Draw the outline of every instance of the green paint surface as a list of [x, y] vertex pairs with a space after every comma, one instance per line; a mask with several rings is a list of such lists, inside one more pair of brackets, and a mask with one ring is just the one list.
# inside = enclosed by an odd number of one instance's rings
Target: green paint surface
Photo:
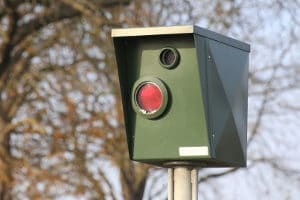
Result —
[[[124, 71], [128, 79], [128, 86], [131, 90], [135, 81], [142, 77], [150, 76], [155, 77], [163, 81], [168, 89], [169, 97], [168, 105], [164, 114], [157, 119], [150, 120], [138, 115], [130, 108], [131, 104], [126, 105], [130, 116], [128, 124], [130, 128], [128, 130], [134, 142], [133, 149], [133, 160], [185, 160], [187, 158], [179, 156], [179, 147], [209, 146], [204, 111], [197, 59], [193, 36], [187, 35], [179, 39], [175, 37], [152, 37], [150, 38], [144, 37], [129, 39], [128, 43], [129, 45], [124, 48], [128, 49], [129, 55], [126, 59], [126, 63]], [[177, 49], [180, 55], [179, 65], [172, 69], [167, 69], [161, 66], [159, 62], [159, 55], [162, 49], [169, 46]], [[131, 91], [125, 95], [130, 99]], [[200, 158], [199, 157], [188, 157], [190, 159]]]

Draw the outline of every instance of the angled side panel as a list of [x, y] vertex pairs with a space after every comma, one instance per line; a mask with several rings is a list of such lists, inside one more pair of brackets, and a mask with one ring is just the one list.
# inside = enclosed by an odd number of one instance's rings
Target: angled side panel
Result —
[[209, 53], [212, 59], [210, 63], [208, 63], [208, 78], [209, 92], [210, 112], [212, 124], [212, 130], [215, 135], [215, 145], [217, 158], [243, 167], [246, 163], [246, 152], [247, 130], [247, 99], [248, 95], [247, 88], [248, 62], [248, 52], [217, 42], [213, 40], [209, 40]]
[[225, 92], [223, 83], [220, 79], [214, 62], [212, 60], [208, 66], [209, 95], [209, 104], [211, 130], [213, 137], [214, 146], [216, 153], [216, 158], [231, 164], [234, 161], [242, 162], [243, 158], [241, 144], [238, 136], [236, 125], [233, 120], [233, 115]]

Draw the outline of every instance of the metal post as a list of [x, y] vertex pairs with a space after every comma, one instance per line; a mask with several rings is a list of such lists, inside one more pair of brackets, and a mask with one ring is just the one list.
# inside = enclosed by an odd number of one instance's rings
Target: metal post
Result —
[[191, 171], [191, 175], [192, 189], [192, 200], [198, 200], [198, 169], [194, 169]]
[[176, 168], [172, 168], [168, 169], [168, 200], [198, 200], [198, 170], [185, 167], [174, 167]]
[[174, 170], [174, 200], [191, 200], [192, 196], [191, 183], [191, 170], [185, 167], [176, 167]]

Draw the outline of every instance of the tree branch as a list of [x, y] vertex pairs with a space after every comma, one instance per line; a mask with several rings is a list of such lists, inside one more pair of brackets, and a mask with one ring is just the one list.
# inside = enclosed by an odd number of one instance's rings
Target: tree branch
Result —
[[16, 12], [11, 10], [10, 13], [7, 18], [8, 18], [8, 23], [9, 25], [7, 31], [4, 33], [5, 35], [4, 39], [3, 37], [3, 42], [0, 48], [0, 76], [7, 70], [10, 60], [10, 55], [12, 50], [14, 46], [12, 42], [12, 39], [16, 33], [17, 27], [18, 16]]
[[240, 169], [241, 168], [234, 168], [230, 169], [220, 173], [210, 174], [204, 177], [199, 178], [198, 182], [200, 183], [208, 180], [209, 179], [213, 178], [217, 178], [221, 176], [227, 175]]
[[78, 16], [81, 14], [79, 12], [73, 9], [68, 6], [62, 5], [60, 5], [56, 6], [56, 7], [46, 11], [42, 14], [31, 20], [27, 23], [23, 24], [19, 27], [18, 26], [18, 31], [17, 33], [13, 39], [13, 45], [17, 45], [21, 41], [27, 36], [32, 33], [38, 31], [42, 28], [52, 23], [62, 20], [62, 19], [66, 19]]

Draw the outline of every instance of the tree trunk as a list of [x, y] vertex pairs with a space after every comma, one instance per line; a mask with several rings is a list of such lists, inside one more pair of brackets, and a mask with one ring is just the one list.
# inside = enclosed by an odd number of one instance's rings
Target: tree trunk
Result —
[[147, 176], [143, 177], [143, 181], [142, 179], [141, 181], [138, 186], [139, 187], [135, 188], [135, 190], [133, 194], [132, 193], [133, 198], [131, 199], [142, 200], [144, 193], [146, 184]]
[[3, 200], [12, 200], [11, 191], [12, 190], [11, 185], [10, 183], [6, 183], [3, 181], [1, 181], [0, 192], [0, 199]]
[[134, 185], [126, 184], [122, 184], [123, 186], [122, 191], [123, 189], [123, 196], [125, 200], [142, 200], [145, 188], [146, 182], [146, 177], [144, 177], [142, 181], [142, 182], [139, 183], [137, 187], [134, 187]]
[[[135, 167], [133, 163], [129, 163], [127, 167], [127, 170], [125, 166], [121, 171], [121, 181], [123, 194], [123, 198], [126, 200], [141, 200], [143, 197], [144, 192], [148, 175], [148, 169], [142, 166], [143, 165], [136, 165]], [[128, 162], [132, 162], [130, 161], [128, 160]]]
[[5, 130], [6, 124], [3, 120], [0, 119], [0, 130], [2, 130], [0, 133], [0, 200], [12, 200], [12, 196], [11, 195], [13, 178], [12, 177], [12, 168], [10, 150], [10, 134], [2, 131]]

